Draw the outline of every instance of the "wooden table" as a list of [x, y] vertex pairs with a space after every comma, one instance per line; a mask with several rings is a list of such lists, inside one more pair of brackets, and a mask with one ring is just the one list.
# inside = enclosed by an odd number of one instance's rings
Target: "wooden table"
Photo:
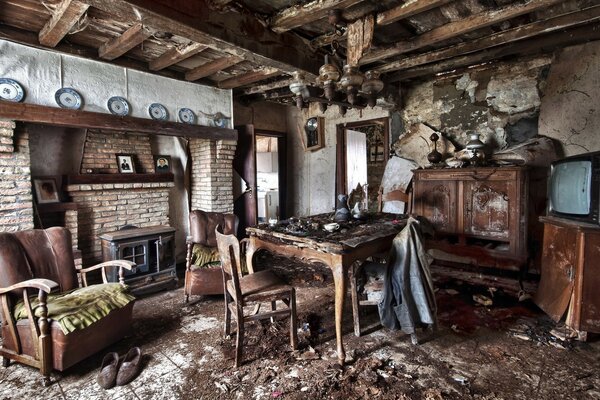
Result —
[[[335, 288], [335, 323], [338, 359], [343, 366], [346, 359], [342, 336], [343, 311], [347, 288], [347, 278], [352, 276], [354, 263], [390, 249], [394, 236], [405, 226], [405, 219], [395, 221], [393, 215], [380, 214], [363, 223], [354, 222], [347, 224], [340, 224], [342, 228], [339, 232], [329, 233], [319, 230], [310, 231], [302, 236], [290, 233], [280, 226], [273, 229], [267, 226], [251, 227], [246, 230], [249, 236], [246, 251], [246, 261], [248, 269], [253, 272], [252, 258], [255, 252], [262, 249], [288, 257], [295, 257], [307, 261], [322, 262], [332, 270]], [[323, 220], [319, 215], [313, 218]]]

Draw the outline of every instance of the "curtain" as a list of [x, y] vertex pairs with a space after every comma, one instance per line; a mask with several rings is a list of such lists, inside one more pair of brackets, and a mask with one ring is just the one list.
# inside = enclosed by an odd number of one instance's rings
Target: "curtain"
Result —
[[367, 145], [366, 134], [362, 132], [350, 130], [346, 130], [346, 160], [347, 184], [346, 193], [350, 193], [360, 183], [363, 187], [367, 182]]

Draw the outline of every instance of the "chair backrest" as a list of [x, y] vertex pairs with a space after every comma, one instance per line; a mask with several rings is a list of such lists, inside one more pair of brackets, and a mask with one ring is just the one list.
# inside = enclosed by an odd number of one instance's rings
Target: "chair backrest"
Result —
[[225, 284], [228, 280], [232, 280], [236, 296], [236, 301], [241, 299], [241, 290], [239, 281], [241, 274], [241, 257], [239, 241], [234, 234], [223, 234], [220, 230], [222, 229], [220, 225], [215, 228], [215, 235], [222, 268], [225, 278]]
[[219, 224], [222, 228], [224, 234], [236, 234], [238, 227], [239, 221], [236, 215], [213, 212], [208, 212], [200, 210], [194, 210], [189, 213], [190, 227], [190, 232], [193, 242], [201, 244], [210, 247], [216, 247], [217, 245], [215, 234], [215, 229]]
[[405, 203], [404, 213], [409, 214], [412, 210], [412, 193], [409, 187], [406, 192], [403, 190], [399, 189], [383, 193], [383, 187], [380, 187], [378, 195], [378, 211], [381, 212], [383, 211], [383, 206], [386, 201], [400, 201]]
[[46, 229], [39, 229], [29, 230], [12, 233], [0, 233], [0, 287], [6, 287], [27, 280], [35, 278], [49, 279], [58, 283], [61, 292], [76, 288], [78, 284], [73, 256], [71, 234], [68, 229], [61, 227], [54, 227]]

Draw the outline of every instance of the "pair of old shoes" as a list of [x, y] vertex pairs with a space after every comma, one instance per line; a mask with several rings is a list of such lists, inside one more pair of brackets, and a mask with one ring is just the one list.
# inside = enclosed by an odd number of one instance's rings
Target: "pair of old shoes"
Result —
[[142, 353], [140, 347], [132, 347], [122, 360], [122, 362], [119, 369], [119, 355], [115, 352], [108, 353], [103, 359], [100, 371], [97, 377], [98, 384], [105, 389], [109, 389], [117, 385], [124, 385], [132, 381], [135, 377], [140, 367], [140, 362]]

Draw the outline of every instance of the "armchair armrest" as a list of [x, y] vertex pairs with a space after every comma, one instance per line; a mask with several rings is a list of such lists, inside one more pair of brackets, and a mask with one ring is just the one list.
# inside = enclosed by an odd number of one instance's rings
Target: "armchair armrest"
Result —
[[5, 288], [0, 288], [0, 295], [5, 294], [13, 290], [20, 289], [24, 289], [31, 288], [38, 289], [46, 293], [50, 293], [54, 289], [58, 288], [59, 284], [51, 280], [45, 279], [32, 279], [20, 282]]
[[111, 260], [89, 267], [80, 269], [79, 272], [82, 278], [82, 282], [84, 286], [88, 286], [87, 281], [87, 273], [101, 268], [101, 276], [102, 274], [103, 283], [108, 283], [106, 272], [106, 267], [119, 267], [119, 283], [124, 286], [124, 269], [130, 270], [137, 265], [133, 262], [125, 260]]

